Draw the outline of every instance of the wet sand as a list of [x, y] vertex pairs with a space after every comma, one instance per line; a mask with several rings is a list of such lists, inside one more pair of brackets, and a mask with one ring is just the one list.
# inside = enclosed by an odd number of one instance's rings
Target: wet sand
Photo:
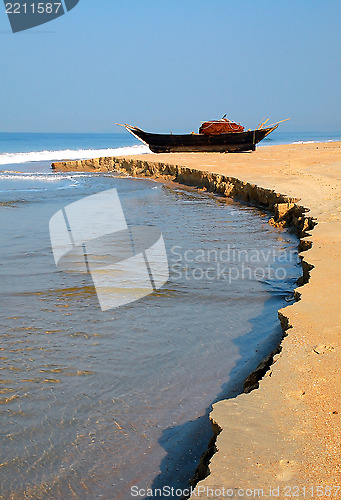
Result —
[[[222, 401], [214, 405], [211, 418], [221, 430], [216, 443], [217, 450], [210, 462], [210, 475], [198, 484], [199, 498], [212, 498], [205, 489], [232, 488], [236, 493], [239, 488], [263, 489], [263, 498], [271, 498], [269, 488], [279, 488], [278, 498], [284, 498], [297, 492], [299, 498], [339, 498], [341, 494], [334, 486], [341, 486], [340, 447], [341, 437], [341, 296], [340, 292], [341, 272], [341, 142], [259, 147], [256, 152], [239, 154], [187, 153], [131, 156], [123, 159], [132, 162], [152, 162], [154, 173], [148, 172], [148, 176], [161, 177], [162, 165], [176, 165], [238, 179], [243, 184], [253, 185], [287, 197], [277, 201], [294, 201], [310, 211], [306, 214], [318, 224], [303, 240], [312, 243], [312, 248], [301, 253], [306, 263], [314, 267], [309, 273], [309, 281], [297, 289], [300, 300], [280, 311], [286, 335], [281, 344], [281, 352], [275, 356], [274, 362], [261, 381], [258, 389], [233, 399]], [[109, 170], [98, 161], [54, 163], [57, 170]], [[248, 200], [257, 202], [249, 189]], [[124, 163], [120, 157], [121, 168], [125, 169]]]

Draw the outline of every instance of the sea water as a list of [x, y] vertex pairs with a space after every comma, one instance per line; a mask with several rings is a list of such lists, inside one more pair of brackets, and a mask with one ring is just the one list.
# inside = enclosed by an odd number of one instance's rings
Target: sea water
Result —
[[[208, 414], [214, 401], [240, 393], [246, 377], [282, 337], [276, 310], [293, 301], [292, 292], [301, 273], [295, 236], [268, 224], [270, 215], [253, 207], [197, 192], [142, 179], [122, 178], [115, 174], [61, 173], [51, 171], [49, 159], [98, 156], [99, 149], [108, 154], [143, 152], [145, 148], [126, 136], [96, 135], [45, 135], [1, 134], [0, 177], [0, 299], [1, 345], [0, 349], [1, 475], [0, 495], [7, 499], [130, 499], [132, 487], [147, 488], [186, 488], [212, 436]], [[171, 273], [166, 284], [150, 295], [128, 305], [105, 312], [101, 311], [90, 275], [62, 272], [55, 267], [49, 234], [49, 220], [59, 210], [74, 201], [116, 187], [128, 225], [154, 225], [163, 233]]]
[[[53, 161], [69, 159], [84, 159], [105, 156], [129, 154], [141, 154], [149, 152], [149, 148], [127, 133], [101, 134], [87, 133], [71, 133], [67, 134], [59, 133], [0, 133], [0, 165], [24, 163], [34, 161]], [[295, 143], [324, 142], [341, 140], [341, 132], [283, 132], [276, 130], [260, 142], [259, 146], [286, 144]]]

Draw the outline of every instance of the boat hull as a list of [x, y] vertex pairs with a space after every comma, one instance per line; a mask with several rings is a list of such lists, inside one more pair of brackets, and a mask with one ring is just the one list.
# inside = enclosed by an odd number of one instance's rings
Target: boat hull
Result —
[[155, 153], [188, 152], [236, 152], [251, 151], [255, 150], [257, 144], [277, 127], [277, 125], [273, 127], [243, 132], [235, 132], [217, 135], [208, 136], [203, 134], [157, 134], [145, 132], [137, 127], [126, 127], [128, 131], [140, 140], [149, 146], [150, 150]]

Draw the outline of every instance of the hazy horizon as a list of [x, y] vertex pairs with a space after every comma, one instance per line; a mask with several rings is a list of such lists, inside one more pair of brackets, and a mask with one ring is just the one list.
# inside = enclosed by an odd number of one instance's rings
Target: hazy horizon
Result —
[[[10, 130], [11, 131], [0, 130], [0, 134], [32, 134], [40, 135], [44, 134], [51, 135], [88, 135], [125, 135], [130, 133], [126, 131], [119, 131], [111, 130], [96, 132], [84, 130], [84, 131], [65, 132], [63, 131], [21, 131], [20, 130], [16, 131]], [[306, 133], [311, 134], [317, 133], [329, 134], [341, 134], [341, 129], [329, 130], [312, 130], [305, 129], [289, 130], [285, 130], [285, 126], [281, 128], [277, 129], [277, 132], [292, 134]], [[174, 130], [176, 129], [169, 130], [164, 127], [164, 130], [158, 131], [156, 133], [177, 133], [182, 134], [191, 133], [192, 129], [190, 130]], [[153, 130], [149, 130], [147, 131], [153, 132]]]

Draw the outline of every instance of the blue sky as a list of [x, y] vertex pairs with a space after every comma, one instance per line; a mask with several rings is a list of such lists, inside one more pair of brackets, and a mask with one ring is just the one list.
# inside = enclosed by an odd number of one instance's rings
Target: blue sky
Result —
[[340, 87], [341, 4], [339, 0], [113, 0], [80, 0], [78, 5], [64, 16], [40, 27], [16, 34], [11, 32], [4, 5], [0, 4], [0, 77], [1, 101], [0, 131], [75, 132], [110, 132], [120, 131], [113, 123], [126, 122], [152, 131], [181, 132], [196, 130], [203, 119], [220, 118], [223, 114], [252, 128], [265, 116], [272, 122], [289, 117], [293, 120], [282, 126], [284, 131], [341, 131]]

